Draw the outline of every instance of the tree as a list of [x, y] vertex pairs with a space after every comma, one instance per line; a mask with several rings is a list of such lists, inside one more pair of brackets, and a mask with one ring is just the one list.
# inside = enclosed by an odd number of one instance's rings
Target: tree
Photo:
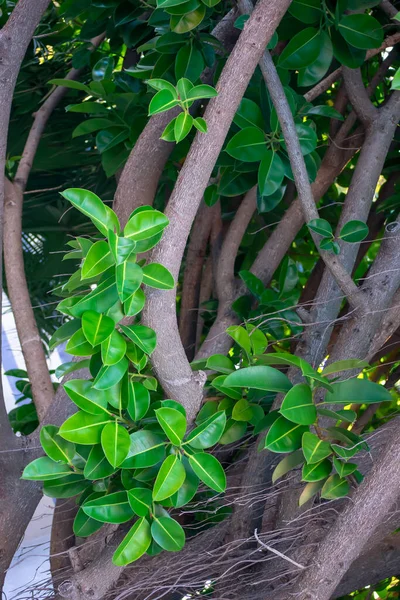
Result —
[[[235, 7], [213, 0], [159, 0], [141, 5], [133, 0], [63, 0], [2, 2], [0, 105], [5, 287], [11, 303], [26, 364], [20, 388], [28, 401], [9, 416], [0, 403], [2, 494], [0, 563], [3, 576], [42, 494], [57, 498], [51, 545], [52, 580], [47, 597], [76, 599], [181, 597], [201, 593], [216, 598], [289, 598], [326, 600], [350, 594], [361, 599], [380, 589], [388, 599], [397, 595], [400, 550], [397, 514], [400, 478], [398, 433], [399, 325], [398, 123], [400, 115], [397, 8], [386, 0], [257, 0], [239, 0]], [[46, 353], [62, 341], [74, 359], [56, 370], [62, 385], [55, 384], [47, 368]]]

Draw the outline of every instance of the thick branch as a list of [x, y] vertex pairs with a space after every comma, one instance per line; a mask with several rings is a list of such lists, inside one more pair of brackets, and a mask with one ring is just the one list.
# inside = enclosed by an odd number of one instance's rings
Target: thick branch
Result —
[[360, 69], [351, 69], [346, 67], [342, 67], [342, 71], [348, 97], [361, 122], [368, 128], [371, 123], [378, 117], [378, 110], [372, 103], [363, 82]]
[[[218, 96], [210, 101], [204, 116], [208, 124], [208, 135], [197, 134], [179, 176], [168, 205], [166, 212], [171, 221], [160, 243], [152, 253], [152, 259], [165, 265], [177, 279], [182, 258], [188, 235], [200, 202], [223, 144], [236, 110], [265, 47], [291, 1], [260, 0], [247, 23], [225, 65], [217, 85]], [[157, 331], [158, 341], [152, 360], [157, 375], [167, 395], [181, 402], [188, 411], [189, 420], [193, 419], [199, 408], [202, 397], [202, 384], [197, 382], [193, 375], [185, 355], [177, 327], [175, 303], [175, 291], [161, 292], [152, 289], [148, 294], [147, 304], [143, 315], [145, 323]]]

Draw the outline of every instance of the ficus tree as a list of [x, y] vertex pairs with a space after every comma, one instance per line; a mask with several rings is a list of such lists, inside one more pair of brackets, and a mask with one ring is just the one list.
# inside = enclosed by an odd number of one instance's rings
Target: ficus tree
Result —
[[[400, 375], [400, 244], [397, 125], [400, 117], [399, 14], [394, 3], [382, 0], [249, 0], [227, 3], [222, 0], [2, 0], [0, 40], [0, 139], [4, 287], [11, 304], [27, 370], [9, 370], [21, 395], [10, 415], [0, 403], [0, 461], [1, 465], [0, 560], [2, 579], [42, 494], [57, 499], [51, 534], [49, 579], [20, 593], [20, 598], [36, 597], [99, 600], [106, 598], [179, 598], [205, 595], [216, 598], [327, 600], [334, 598], [397, 598], [400, 586], [398, 390]], [[71, 359], [49, 373], [46, 357], [62, 343]]]

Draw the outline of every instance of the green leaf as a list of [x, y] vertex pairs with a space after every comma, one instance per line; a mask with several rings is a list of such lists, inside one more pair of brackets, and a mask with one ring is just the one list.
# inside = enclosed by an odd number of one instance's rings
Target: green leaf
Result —
[[110, 418], [106, 415], [95, 415], [80, 411], [67, 419], [62, 425], [59, 430], [59, 435], [69, 441], [85, 445], [100, 444], [102, 430], [106, 424], [110, 422]]
[[350, 45], [360, 49], [367, 50], [373, 48], [377, 48], [382, 44], [384, 35], [381, 24], [372, 16], [365, 14], [353, 14], [343, 16], [338, 25], [338, 28], [341, 34]]
[[178, 143], [184, 139], [188, 135], [191, 130], [193, 123], [193, 117], [189, 113], [185, 112], [181, 112], [176, 118], [174, 124], [174, 133], [175, 141]]
[[65, 375], [81, 369], [88, 368], [90, 363], [90, 359], [84, 359], [86, 360], [75, 361], [71, 361], [61, 364], [55, 371], [55, 376], [59, 379], [65, 376]]
[[329, 409], [326, 409], [318, 407], [317, 412], [322, 415], [332, 418], [336, 420], [342, 420], [347, 422], [352, 423], [356, 420], [357, 416], [357, 412], [350, 410], [343, 410], [333, 411]]
[[133, 511], [140, 517], [145, 517], [149, 515], [150, 509], [153, 501], [151, 489], [137, 487], [132, 489], [128, 491], [128, 500]]
[[149, 392], [141, 383], [137, 382], [129, 382], [128, 407], [127, 407], [129, 415], [133, 421], [138, 421], [142, 419], [146, 414], [150, 406], [150, 396]]
[[252, 406], [248, 401], [244, 399], [240, 399], [236, 403], [233, 408], [232, 415], [232, 419], [239, 421], [251, 421], [253, 414]]
[[113, 564], [117, 566], [124, 566], [135, 561], [139, 558], [146, 552], [150, 545], [152, 540], [150, 526], [148, 522], [145, 518], [141, 518], [135, 523], [116, 550], [112, 559]]
[[207, 453], [198, 453], [193, 455], [189, 456], [189, 463], [194, 472], [199, 478], [205, 484], [212, 489], [220, 493], [224, 492], [226, 488], [226, 478], [224, 470], [218, 460], [213, 456]]
[[151, 526], [151, 533], [153, 538], [157, 543], [161, 547], [165, 550], [173, 552], [178, 552], [185, 546], [185, 534], [183, 529], [177, 521], [169, 517], [160, 517], [154, 519]]
[[95, 351], [92, 346], [87, 340], [84, 334], [82, 329], [77, 330], [70, 339], [65, 348], [65, 351], [70, 354], [76, 356], [88, 356], [93, 355]]
[[325, 237], [329, 237], [333, 236], [332, 227], [327, 220], [317, 218], [319, 219], [314, 219], [307, 223], [308, 228], [314, 232], [320, 235]]
[[262, 132], [264, 128], [264, 121], [261, 110], [257, 104], [253, 101], [244, 97], [241, 102], [233, 120], [236, 125], [242, 129], [250, 126], [258, 127]]
[[52, 79], [47, 83], [54, 85], [60, 86], [72, 89], [86, 92], [88, 94], [92, 94], [92, 90], [87, 86], [77, 81], [69, 79], [65, 79], [55, 78], [57, 79]]
[[175, 95], [168, 89], [164, 88], [157, 92], [150, 102], [148, 114], [150, 116], [164, 112], [169, 110], [174, 107], [178, 105], [179, 102]]
[[258, 184], [261, 196], [269, 196], [277, 190], [281, 184], [285, 175], [284, 166], [277, 152], [266, 150], [259, 167], [258, 174]]
[[194, 101], [201, 99], [207, 99], [212, 98], [217, 96], [218, 94], [217, 90], [212, 87], [211, 85], [202, 84], [193, 87], [189, 92], [186, 99]]
[[137, 291], [141, 284], [143, 279], [143, 273], [141, 268], [138, 264], [128, 261], [126, 261], [116, 266], [116, 281], [118, 294], [122, 303], [126, 302], [130, 297], [133, 294]]
[[[198, 117], [193, 120], [193, 124], [196, 129], [202, 133], [207, 133], [208, 129], [206, 121], [201, 117]], [[209, 203], [208, 206], [210, 206]]]
[[108, 234], [109, 245], [111, 252], [112, 256], [116, 264], [118, 265], [122, 263], [129, 258], [132, 253], [135, 249], [136, 245], [134, 241], [130, 239], [123, 237], [119, 236], [113, 231], [109, 229]]
[[216, 444], [220, 439], [224, 431], [226, 423], [226, 415], [224, 411], [219, 411], [204, 421], [197, 427], [190, 432], [185, 442], [186, 443], [190, 444], [191, 447], [198, 449], [203, 449], [208, 448]]
[[115, 469], [108, 461], [106, 457], [100, 444], [94, 445], [90, 451], [87, 461], [84, 468], [84, 475], [86, 479], [91, 480], [97, 480], [102, 479], [108, 477], [114, 473]]
[[348, 43], [337, 30], [331, 27], [330, 32], [333, 48], [333, 53], [336, 59], [342, 64], [350, 68], [358, 68], [364, 63], [366, 56], [366, 50], [356, 48]]
[[234, 363], [229, 358], [224, 355], [220, 354], [216, 354], [211, 356], [207, 359], [206, 368], [215, 371], [228, 374], [234, 371], [235, 369]]
[[[90, 518], [89, 516], [85, 514], [82, 507], [80, 507], [75, 517], [73, 525], [73, 531], [76, 536], [84, 538], [94, 534], [97, 531], [103, 526], [103, 523]], [[90, 495], [89, 499], [93, 497], [97, 497], [98, 492]]]
[[392, 397], [389, 391], [381, 385], [370, 381], [367, 379], [362, 379], [355, 378], [335, 383], [332, 384], [333, 392], [326, 395], [324, 401], [330, 404], [352, 404], [350, 403], [367, 404], [378, 403], [392, 400]]
[[335, 474], [330, 476], [324, 484], [321, 491], [321, 497], [327, 499], [336, 499], [348, 495], [350, 487], [348, 481]]
[[292, 387], [292, 385], [288, 378], [281, 372], [274, 368], [262, 365], [263, 366], [253, 366], [237, 370], [226, 377], [224, 384], [230, 387], [238, 387], [265, 390], [265, 391], [286, 392]]
[[157, 341], [156, 338], [156, 334], [154, 330], [148, 327], [140, 325], [136, 325], [126, 326], [121, 325], [121, 329], [125, 335], [137, 345], [144, 352], [150, 356], [155, 349]]
[[[300, 145], [301, 150], [303, 155], [307, 155], [311, 153], [316, 149], [317, 145], [317, 135], [314, 129], [307, 125], [303, 123], [296, 123], [296, 130]], [[282, 134], [279, 141], [282, 143], [283, 148], [287, 151], [286, 144]]]
[[305, 68], [314, 62], [318, 56], [321, 42], [319, 29], [310, 27], [302, 30], [292, 38], [279, 56], [278, 65], [285, 69], [295, 70]]
[[[80, 319], [73, 319], [68, 321], [59, 327], [54, 333], [50, 339], [49, 344], [49, 349], [52, 350], [60, 344], [70, 339], [73, 334], [81, 328]], [[15, 376], [20, 376], [19, 374]], [[10, 372], [7, 372], [6, 375]]]
[[84, 512], [90, 517], [96, 520], [103, 522], [118, 524], [124, 523], [132, 519], [134, 513], [133, 512], [128, 501], [127, 492], [125, 491], [120, 491], [103, 496], [87, 502], [82, 506]]
[[308, 464], [313, 464], [318, 463], [332, 454], [332, 450], [329, 443], [318, 438], [318, 436], [310, 432], [305, 432], [303, 436], [302, 443], [302, 447], [305, 458]]
[[342, 228], [339, 235], [339, 238], [346, 242], [353, 243], [357, 243], [362, 241], [368, 236], [369, 230], [368, 226], [363, 221], [353, 220], [346, 223]]
[[145, 294], [140, 287], [134, 294], [132, 294], [124, 304], [124, 311], [126, 316], [133, 316], [141, 312], [145, 304], [146, 298]]
[[299, 465], [304, 463], [304, 458], [303, 454], [301, 450], [297, 450], [294, 452], [284, 457], [278, 464], [275, 468], [272, 474], [272, 483], [274, 483], [280, 478]]
[[110, 115], [110, 109], [104, 104], [97, 102], [86, 101], [79, 104], [72, 104], [65, 107], [66, 112], [80, 113], [93, 114], [97, 114]]
[[120, 467], [123, 468], [131, 469], [135, 468], [145, 468], [150, 467], [160, 462], [165, 457], [165, 441], [159, 436], [148, 430], [140, 430], [130, 435], [130, 449], [127, 457]]
[[96, 346], [109, 338], [114, 330], [114, 321], [105, 315], [92, 311], [86, 311], [82, 316], [82, 329], [85, 336], [88, 341], [92, 346]]
[[298, 86], [313, 86], [321, 80], [327, 72], [331, 64], [333, 56], [333, 51], [331, 39], [325, 31], [320, 30], [320, 49], [318, 57], [304, 69], [300, 70], [298, 74]]
[[91, 246], [82, 266], [82, 280], [95, 277], [106, 271], [110, 267], [114, 265], [114, 260], [111, 254], [108, 244], [104, 241], [98, 241]]
[[309, 464], [304, 464], [302, 471], [302, 480], [309, 482], [319, 481], [327, 478], [330, 474], [332, 470], [332, 464], [329, 459], [325, 459], [320, 462]]
[[149, 286], [154, 288], [167, 290], [168, 289], [172, 289], [175, 287], [175, 283], [173, 277], [168, 269], [161, 264], [157, 263], [151, 263], [144, 266], [143, 269], [143, 283]]
[[[216, 377], [212, 380], [211, 385], [223, 394], [229, 397], [239, 401], [242, 397], [242, 391], [225, 385], [226, 375], [221, 375]], [[217, 410], [215, 409], [214, 413]]]
[[80, 300], [70, 308], [69, 312], [74, 316], [81, 317], [84, 312], [88, 310], [94, 310], [99, 313], [105, 312], [113, 306], [119, 300], [114, 276], [112, 276], [100, 284], [91, 292]]
[[97, 390], [106, 390], [112, 387], [118, 383], [122, 378], [128, 370], [129, 364], [128, 360], [124, 356], [118, 363], [111, 365], [104, 365], [99, 371], [93, 383], [93, 387]]
[[247, 422], [234, 421], [233, 419], [229, 419], [226, 424], [224, 432], [219, 441], [219, 444], [226, 445], [233, 443], [239, 440], [246, 434], [247, 428]]
[[230, 337], [232, 337], [239, 346], [244, 349], [247, 354], [251, 354], [251, 345], [249, 333], [243, 327], [234, 325], [227, 328], [226, 331]]
[[[144, 210], [133, 214], [128, 221], [127, 225], [125, 226], [124, 233], [127, 238], [130, 238], [137, 242], [151, 238], [162, 232], [168, 224], [169, 222], [168, 218], [162, 213], [156, 210], [150, 209], [152, 210]], [[138, 252], [143, 252], [144, 250], [137, 245], [136, 250]]]
[[312, 115], [323, 116], [328, 118], [332, 118], [340, 120], [344, 120], [344, 117], [337, 110], [330, 106], [326, 105], [321, 105], [317, 106], [309, 106], [304, 109], [302, 109], [301, 114], [308, 115]]
[[52, 498], [70, 498], [83, 492], [90, 484], [85, 478], [80, 475], [71, 475], [57, 479], [44, 482], [43, 489], [44, 494]]
[[153, 489], [153, 500], [158, 502], [170, 497], [180, 488], [184, 481], [186, 476], [186, 472], [184, 467], [177, 455], [169, 455], [164, 461], [159, 470]]
[[302, 506], [307, 502], [322, 488], [324, 484], [324, 480], [320, 480], [320, 481], [308, 483], [305, 487], [299, 498], [299, 506]]
[[22, 474], [21, 478], [25, 480], [38, 480], [43, 481], [56, 479], [75, 474], [68, 465], [64, 463], [53, 461], [51, 458], [47, 457], [42, 457], [32, 461], [26, 466]]
[[324, 367], [323, 372], [324, 375], [329, 375], [342, 372], [348, 370], [359, 369], [363, 369], [369, 367], [369, 362], [359, 359], [349, 359], [347, 360], [336, 361]]
[[400, 88], [400, 67], [396, 72], [392, 80], [391, 87], [390, 89], [393, 90], [399, 90]]
[[175, 408], [164, 407], [155, 411], [156, 417], [163, 430], [173, 445], [180, 446], [181, 443], [186, 432], [187, 425], [185, 416]]
[[43, 449], [49, 458], [55, 461], [59, 461], [70, 464], [75, 454], [75, 445], [72, 443], [65, 440], [58, 435], [59, 428], [52, 425], [47, 425], [42, 427], [40, 434], [40, 441]]
[[76, 188], [70, 188], [60, 193], [65, 198], [79, 210], [84, 214], [89, 217], [100, 232], [106, 237], [109, 229], [119, 232], [119, 222], [115, 213], [106, 205], [102, 201], [96, 194], [87, 190]]
[[127, 456], [130, 448], [130, 439], [128, 431], [116, 421], [114, 423], [110, 423], [105, 426], [101, 434], [101, 444], [105, 455], [110, 464], [114, 467], [118, 467], [123, 462]]
[[202, 5], [199, 8], [183, 15], [176, 16], [172, 16], [170, 22], [170, 26], [171, 30], [179, 34], [185, 33], [195, 28], [201, 23], [204, 18], [206, 14], [206, 7]]
[[255, 127], [246, 127], [232, 137], [225, 149], [229, 155], [244, 162], [255, 162], [261, 160], [267, 150], [265, 135], [263, 131]]
[[118, 331], [114, 329], [111, 334], [107, 339], [102, 342], [101, 347], [101, 358], [104, 365], [109, 366], [114, 365], [122, 360], [125, 355], [127, 347], [125, 340]]
[[317, 417], [317, 412], [313, 400], [311, 388], [306, 384], [297, 384], [289, 390], [284, 399], [280, 409], [280, 413], [289, 420], [302, 425], [309, 425], [315, 422]]
[[289, 7], [289, 13], [299, 20], [305, 23], [310, 24], [317, 23], [320, 19], [322, 15], [322, 11], [321, 4], [320, 0], [294, 0]]
[[267, 434], [265, 441], [265, 448], [273, 452], [280, 453], [292, 452], [301, 447], [301, 442], [303, 434], [308, 430], [308, 428], [299, 424], [295, 424], [281, 416], [273, 422]]
[[358, 467], [358, 465], [354, 463], [349, 463], [343, 462], [339, 460], [335, 457], [333, 457], [333, 464], [338, 474], [341, 478], [346, 477], [350, 475], [356, 471]]
[[361, 442], [349, 448], [341, 446], [337, 444], [332, 443], [332, 448], [335, 453], [341, 458], [347, 460], [351, 458], [361, 450], [365, 449], [365, 442]]
[[95, 415], [102, 415], [104, 418], [106, 414], [110, 414], [107, 408], [107, 398], [105, 394], [93, 388], [93, 382], [86, 380], [76, 379], [67, 381], [64, 385], [64, 389], [70, 398], [79, 408], [88, 413]]

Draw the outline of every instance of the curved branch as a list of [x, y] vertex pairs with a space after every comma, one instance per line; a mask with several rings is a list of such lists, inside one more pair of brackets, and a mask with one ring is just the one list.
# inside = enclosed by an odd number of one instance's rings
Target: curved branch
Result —
[[351, 103], [359, 118], [366, 128], [378, 117], [378, 109], [372, 104], [367, 91], [363, 83], [360, 69], [351, 69], [346, 67], [342, 67], [342, 71], [347, 93]]
[[[209, 134], [197, 134], [181, 171], [167, 207], [166, 215], [170, 218], [170, 223], [160, 243], [152, 253], [152, 259], [165, 265], [177, 279], [184, 250], [193, 220], [230, 126], [234, 115], [265, 47], [289, 5], [291, 0], [260, 0], [246, 24], [234, 48], [227, 61], [217, 84], [218, 96], [211, 100], [204, 115], [208, 125]], [[175, 291], [165, 292], [150, 290], [148, 294], [148, 300], [143, 314], [144, 322], [156, 330], [158, 338], [157, 347], [152, 357], [152, 362], [159, 380], [168, 396], [180, 401], [187, 409], [189, 421], [193, 419], [200, 407], [202, 396], [202, 385], [193, 374], [184, 352], [177, 327], [175, 303]]]

